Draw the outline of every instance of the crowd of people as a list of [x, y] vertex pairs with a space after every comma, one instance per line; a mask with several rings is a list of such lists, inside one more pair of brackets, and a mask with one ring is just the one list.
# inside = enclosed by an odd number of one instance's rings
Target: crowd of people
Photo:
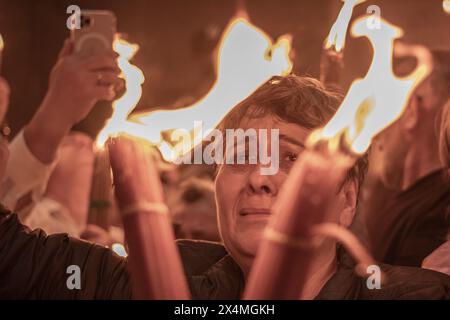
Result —
[[[73, 54], [72, 42], [67, 40], [51, 73], [47, 93], [32, 119], [10, 142], [3, 138], [0, 143], [1, 210], [0, 215], [0, 298], [113, 299], [130, 299], [133, 295], [126, 260], [111, 250], [113, 243], [126, 244], [118, 208], [112, 200], [110, 226], [98, 226], [90, 220], [92, 178], [95, 167], [94, 141], [90, 136], [72, 128], [86, 117], [98, 101], [115, 99], [123, 86], [114, 52], [85, 57]], [[328, 221], [352, 230], [378, 262], [386, 277], [380, 289], [367, 288], [366, 280], [354, 272], [355, 260], [335, 241], [324, 242], [317, 250], [313, 275], [302, 292], [302, 299], [450, 299], [450, 51], [433, 51], [434, 71], [412, 94], [404, 115], [376, 137], [368, 154], [362, 156], [348, 172], [334, 194]], [[180, 255], [192, 297], [202, 299], [237, 299], [241, 298], [271, 211], [292, 168], [305, 150], [309, 134], [329, 121], [340, 106], [342, 95], [322, 77], [324, 82], [309, 77], [293, 75], [272, 78], [229, 112], [220, 123], [219, 129], [280, 129], [280, 169], [275, 175], [261, 175], [258, 164], [176, 165], [165, 162], [156, 151], [155, 156]], [[66, 285], [68, 265], [82, 265], [82, 284], [80, 290], [71, 290]], [[0, 80], [0, 116], [2, 121], [8, 108], [10, 89], [5, 79]]]

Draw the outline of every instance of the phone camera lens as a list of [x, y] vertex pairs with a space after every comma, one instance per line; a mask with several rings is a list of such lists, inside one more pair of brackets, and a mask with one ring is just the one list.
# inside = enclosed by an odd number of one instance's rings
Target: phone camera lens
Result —
[[91, 25], [91, 18], [87, 16], [81, 15], [80, 20], [80, 24], [81, 28], [87, 27]]

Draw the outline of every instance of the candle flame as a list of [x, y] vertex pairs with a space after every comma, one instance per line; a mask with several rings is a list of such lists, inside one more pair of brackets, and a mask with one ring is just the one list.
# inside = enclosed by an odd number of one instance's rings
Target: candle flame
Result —
[[[160, 133], [176, 129], [184, 129], [192, 133], [190, 142], [185, 139], [180, 143], [189, 143], [192, 147], [192, 142], [203, 138], [209, 131], [215, 127], [231, 108], [247, 97], [261, 85], [275, 75], [286, 75], [292, 71], [292, 62], [289, 57], [291, 46], [291, 37], [287, 35], [281, 37], [274, 43], [268, 35], [245, 19], [245, 15], [240, 14], [231, 21], [226, 28], [219, 43], [216, 59], [216, 80], [209, 92], [197, 102], [189, 106], [173, 110], [161, 110], [135, 114], [127, 120], [123, 117], [129, 114], [130, 106], [126, 107], [127, 112], [115, 107], [112, 120], [113, 130], [105, 130], [103, 135], [102, 142], [111, 134], [121, 132], [144, 139], [157, 146], [166, 160], [173, 160], [181, 154], [176, 154], [175, 150], [186, 150], [164, 142]], [[194, 122], [201, 123], [204, 129], [203, 137], [197, 137], [193, 128]]]
[[450, 0], [443, 0], [443, 5], [442, 3], [444, 11], [448, 14], [450, 14]]
[[[400, 117], [407, 105], [410, 96], [415, 89], [430, 73], [432, 69], [432, 58], [430, 53], [426, 48], [419, 46], [413, 46], [397, 43], [394, 50], [394, 40], [403, 36], [403, 30], [381, 19], [381, 28], [368, 28], [367, 21], [369, 17], [365, 16], [356, 20], [352, 27], [352, 37], [368, 37], [374, 52], [371, 65], [365, 77], [354, 81], [336, 114], [324, 128], [313, 133], [309, 142], [313, 143], [325, 138], [329, 140], [331, 148], [336, 149], [343, 137], [350, 148], [356, 153], [364, 153], [369, 147], [373, 137]], [[397, 77], [393, 71], [393, 61], [394, 51], [397, 56], [415, 56], [417, 60], [417, 66], [409, 75], [401, 78]]]
[[344, 3], [338, 15], [337, 19], [333, 25], [327, 38], [325, 45], [325, 49], [331, 49], [333, 46], [336, 52], [341, 52], [345, 45], [345, 41], [348, 28], [352, 15], [354, 7], [359, 4], [364, 2], [367, 0], [343, 0]]
[[4, 48], [4, 43], [2, 35], [0, 33], [0, 50], [1, 52]]
[[142, 84], [145, 79], [141, 70], [129, 62], [139, 49], [138, 45], [129, 43], [123, 39], [116, 38], [113, 44], [113, 50], [119, 55], [118, 60], [118, 66], [121, 71], [121, 75], [125, 82], [125, 93], [118, 99], [114, 101], [112, 106], [113, 110], [113, 114], [99, 134], [96, 140], [97, 147], [100, 148], [104, 145], [109, 136], [116, 134], [123, 131], [123, 127], [129, 115], [136, 106], [140, 99], [142, 94]]

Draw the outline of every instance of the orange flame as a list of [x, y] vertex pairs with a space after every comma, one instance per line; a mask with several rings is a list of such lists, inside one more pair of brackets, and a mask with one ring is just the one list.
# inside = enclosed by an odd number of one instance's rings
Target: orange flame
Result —
[[409, 97], [415, 89], [430, 73], [432, 69], [432, 58], [430, 53], [426, 48], [418, 46], [410, 46], [399, 43], [395, 45], [395, 54], [399, 56], [415, 56], [418, 62], [415, 70], [405, 77], [400, 78], [396, 77], [393, 70], [394, 40], [403, 36], [403, 30], [381, 19], [381, 28], [369, 28], [367, 22], [370, 17], [366, 16], [356, 20], [352, 27], [352, 37], [367, 37], [371, 43], [374, 53], [371, 65], [364, 79], [357, 79], [351, 86], [337, 113], [324, 128], [313, 133], [310, 139], [310, 144], [324, 138], [329, 139], [331, 148], [337, 148], [342, 136], [354, 152], [361, 153], [367, 151], [373, 137], [401, 116], [408, 102]]
[[448, 14], [450, 14], [450, 0], [443, 0], [443, 5], [442, 3], [444, 11]]
[[343, 0], [344, 3], [335, 22], [332, 27], [326, 41], [325, 45], [325, 49], [331, 49], [333, 46], [336, 52], [341, 52], [345, 45], [345, 41], [348, 28], [350, 22], [354, 7], [359, 4], [364, 2], [367, 0]]
[[2, 35], [0, 33], [0, 50], [1, 52], [4, 48], [4, 43]]
[[145, 79], [141, 70], [129, 62], [138, 50], [139, 46], [135, 44], [131, 44], [124, 40], [119, 38], [116, 38], [113, 44], [114, 51], [119, 54], [118, 61], [118, 65], [121, 71], [121, 75], [125, 81], [125, 88], [126, 90], [123, 96], [113, 102], [113, 114], [99, 134], [96, 140], [97, 147], [101, 148], [109, 137], [110, 136], [122, 131], [128, 117], [139, 101], [142, 94], [142, 88], [141, 86]]
[[[181, 154], [175, 154], [175, 150], [185, 150], [175, 146], [171, 146], [162, 140], [161, 132], [176, 129], [183, 129], [194, 133], [191, 142], [200, 140], [205, 137], [209, 130], [214, 128], [232, 107], [247, 97], [266, 81], [275, 75], [287, 75], [292, 69], [292, 63], [289, 57], [291, 46], [291, 37], [287, 35], [282, 37], [274, 44], [268, 35], [253, 25], [240, 15], [232, 20], [226, 28], [219, 43], [217, 57], [217, 78], [214, 84], [206, 96], [193, 105], [174, 110], [160, 110], [133, 115], [128, 121], [126, 118], [136, 102], [123, 99], [123, 103], [128, 105], [122, 111], [120, 106], [115, 106], [113, 116], [109, 124], [102, 133], [102, 144], [108, 136], [115, 133], [122, 132], [144, 139], [158, 146], [161, 152], [166, 160], [173, 160]], [[202, 123], [203, 129], [203, 137], [197, 137], [193, 122]], [[136, 88], [139, 81], [135, 81]]]

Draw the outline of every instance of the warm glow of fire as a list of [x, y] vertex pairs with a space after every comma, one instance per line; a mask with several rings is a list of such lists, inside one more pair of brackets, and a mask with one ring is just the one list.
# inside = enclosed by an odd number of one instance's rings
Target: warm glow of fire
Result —
[[113, 44], [113, 49], [119, 55], [118, 60], [118, 65], [121, 71], [121, 75], [124, 79], [125, 83], [125, 94], [113, 102], [113, 114], [99, 134], [96, 141], [98, 147], [101, 148], [108, 138], [108, 137], [124, 130], [124, 126], [129, 115], [140, 100], [142, 93], [142, 88], [141, 86], [145, 79], [141, 70], [129, 62], [139, 48], [139, 46], [135, 44], [131, 44], [124, 40], [119, 38], [116, 38]]
[[[313, 133], [310, 142], [314, 142], [324, 138], [330, 140], [330, 146], [336, 148], [342, 136], [354, 152], [361, 153], [367, 151], [373, 137], [400, 117], [408, 103], [409, 97], [415, 89], [430, 73], [432, 69], [432, 58], [430, 53], [426, 48], [418, 46], [411, 46], [396, 42], [394, 51], [394, 41], [404, 35], [402, 30], [381, 19], [381, 28], [368, 28], [367, 20], [370, 17], [366, 16], [356, 20], [352, 27], [352, 37], [367, 37], [372, 45], [374, 52], [371, 65], [364, 79], [357, 79], [351, 86], [337, 113], [323, 129]], [[394, 54], [398, 56], [412, 56], [417, 58], [417, 65], [414, 71], [407, 76], [400, 78], [393, 73], [393, 60]]]
[[443, 0], [443, 7], [444, 11], [448, 14], [450, 14], [450, 0]]
[[366, 1], [367, 0], [342, 0], [344, 3], [342, 8], [336, 20], [331, 29], [326, 41], [325, 46], [326, 49], [329, 49], [333, 47], [336, 52], [340, 52], [344, 48], [346, 36], [349, 24], [352, 16], [353, 10], [355, 6]]
[[[103, 131], [99, 142], [103, 143], [108, 136], [115, 133], [123, 132], [146, 140], [158, 147], [166, 160], [173, 160], [181, 154], [175, 154], [175, 150], [183, 150], [167, 143], [161, 138], [161, 132], [177, 129], [184, 129], [192, 133], [191, 146], [203, 138], [209, 131], [215, 127], [231, 108], [247, 97], [266, 81], [275, 75], [286, 75], [292, 71], [292, 63], [289, 57], [291, 46], [291, 37], [287, 35], [279, 38], [275, 44], [268, 35], [241, 16], [233, 19], [226, 28], [219, 43], [216, 60], [216, 80], [209, 92], [201, 99], [193, 105], [173, 110], [160, 110], [133, 115], [129, 120], [125, 120], [129, 113], [134, 107], [140, 94], [140, 85], [142, 77], [138, 77], [136, 67], [129, 65], [128, 61], [121, 62], [127, 66], [126, 70], [122, 69], [127, 83], [127, 90], [134, 90], [134, 93], [130, 93], [131, 98], [121, 98], [119, 102], [115, 103], [113, 117]], [[194, 122], [203, 123], [203, 137], [195, 136]], [[133, 81], [133, 85], [128, 85], [127, 73], [135, 70], [137, 75], [129, 76]]]
[[[232, 21], [225, 30], [219, 45], [217, 60], [217, 79], [213, 86], [206, 96], [193, 105], [175, 110], [163, 110], [134, 116], [133, 119], [143, 124], [141, 131], [131, 133], [158, 143], [161, 138], [160, 132], [171, 129], [184, 129], [191, 132], [195, 121], [201, 121], [204, 129], [203, 137], [193, 136], [193, 141], [199, 141], [212, 129], [216, 126], [227, 112], [238, 103], [247, 97], [266, 81], [275, 75], [281, 75], [289, 73], [293, 67], [289, 57], [291, 40], [289, 36], [282, 37], [274, 44], [266, 34], [243, 18], [237, 18]], [[163, 157], [173, 159], [180, 154], [165, 153]]]
[[1, 52], [4, 48], [4, 43], [2, 35], [0, 33], [0, 50]]

